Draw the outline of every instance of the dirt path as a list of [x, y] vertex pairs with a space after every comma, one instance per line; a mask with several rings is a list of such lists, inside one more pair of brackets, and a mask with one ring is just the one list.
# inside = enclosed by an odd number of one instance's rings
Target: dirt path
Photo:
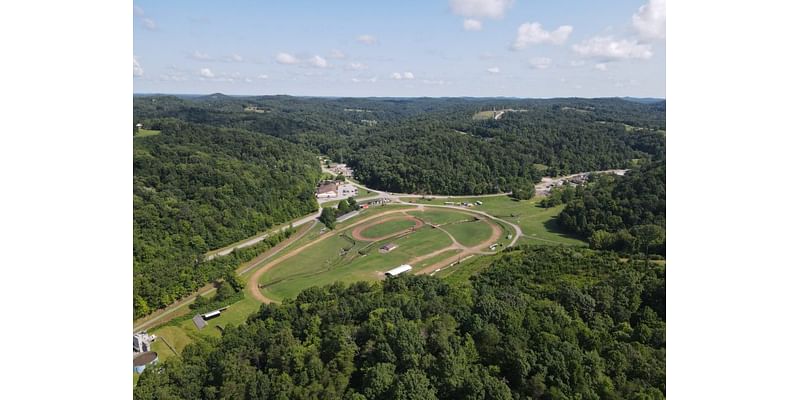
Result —
[[275, 301], [264, 296], [259, 287], [259, 280], [262, 275], [275, 266], [288, 259], [300, 253], [306, 249], [322, 241], [338, 234], [343, 231], [363, 224], [389, 214], [402, 213], [409, 210], [406, 208], [394, 210], [379, 213], [338, 230], [328, 232], [320, 236], [316, 239], [275, 259], [259, 268], [247, 281], [246, 290], [256, 299], [264, 303], [270, 303]]
[[[413, 231], [425, 225], [424, 222], [417, 218], [409, 215], [405, 215], [403, 216], [393, 217], [378, 221], [362, 226], [360, 226], [354, 229], [351, 234], [355, 240], [372, 242], [381, 241], [398, 235], [407, 232]], [[410, 228], [405, 228], [399, 231], [395, 232], [376, 238], [366, 237], [362, 235], [362, 231], [363, 231], [373, 226], [381, 224], [385, 222], [393, 221], [396, 220], [405, 220], [412, 221], [416, 224]]]
[[[489, 239], [472, 247], [465, 247], [462, 245], [463, 250], [462, 252], [414, 273], [419, 274], [424, 274], [433, 272], [437, 269], [441, 268], [459, 260], [464, 257], [475, 254], [495, 254], [495, 252], [491, 252], [484, 250], [487, 248], [498, 240], [502, 234], [502, 230], [498, 224], [492, 221], [491, 222], [484, 218], [479, 218], [484, 222], [488, 223], [492, 230], [492, 234]], [[453, 239], [455, 244], [459, 243]]]

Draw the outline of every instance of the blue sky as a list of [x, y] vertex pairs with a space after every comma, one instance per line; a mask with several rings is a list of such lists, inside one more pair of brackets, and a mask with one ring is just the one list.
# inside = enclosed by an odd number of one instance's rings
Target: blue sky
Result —
[[252, 95], [279, 94], [327, 96], [443, 96], [590, 97], [622, 96], [665, 97], [666, 77], [665, 35], [666, 29], [665, 0], [624, 0], [609, 2], [566, 0], [424, 0], [386, 1], [138, 1], [134, 3], [134, 93], [220, 93]]

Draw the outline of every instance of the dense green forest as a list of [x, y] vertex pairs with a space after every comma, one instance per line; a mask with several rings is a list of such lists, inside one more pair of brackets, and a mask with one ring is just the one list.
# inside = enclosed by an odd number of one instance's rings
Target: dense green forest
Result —
[[653, 162], [634, 169], [624, 176], [617, 177], [607, 176], [596, 176], [586, 188], [581, 187], [573, 192], [568, 189], [557, 196], [570, 196], [566, 206], [557, 219], [561, 226], [588, 239], [593, 248], [666, 255], [666, 162]]
[[242, 326], [225, 328], [222, 338], [187, 346], [179, 359], [171, 359], [146, 369], [134, 391], [134, 399], [440, 399], [660, 399], [666, 397], [665, 380], [665, 267], [633, 261], [622, 262], [616, 253], [580, 248], [527, 246], [503, 252], [487, 270], [471, 278], [470, 285], [453, 285], [431, 276], [402, 276], [374, 284], [361, 282], [346, 286], [340, 283], [307, 289], [294, 300], [264, 306]]
[[228, 256], [203, 262], [206, 251], [226, 246], [282, 223], [315, 211], [318, 207], [313, 192], [321, 172], [315, 155], [287, 141], [258, 133], [194, 124], [172, 119], [159, 119], [149, 121], [150, 126], [162, 130], [160, 135], [133, 139], [134, 291], [134, 316], [139, 317], [164, 306], [221, 276], [231, 269], [281, 240], [286, 235], [276, 235], [255, 248], [237, 251]]
[[[310, 151], [324, 154], [336, 161], [351, 164], [356, 170], [356, 177], [369, 186], [388, 191], [445, 194], [481, 194], [512, 190], [535, 183], [544, 175], [553, 176], [585, 171], [629, 167], [634, 161], [663, 159], [665, 154], [665, 102], [641, 103], [617, 99], [487, 99], [453, 98], [438, 99], [348, 98], [311, 98], [280, 96], [236, 97], [216, 95], [194, 97], [152, 96], [134, 98], [134, 118], [149, 127], [156, 127], [158, 118], [175, 118], [185, 121], [253, 131], [279, 137], [300, 144]], [[494, 109], [509, 108], [522, 111], [505, 113], [502, 119], [472, 120], [474, 112]], [[261, 112], [245, 111], [253, 106]]]

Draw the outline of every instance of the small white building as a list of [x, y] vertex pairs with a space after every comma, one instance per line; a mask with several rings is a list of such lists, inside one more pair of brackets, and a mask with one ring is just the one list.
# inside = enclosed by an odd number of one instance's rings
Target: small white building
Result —
[[133, 335], [133, 350], [138, 353], [147, 352], [151, 351], [151, 346], [152, 342], [156, 340], [156, 335], [148, 335], [146, 331], [141, 331]]
[[393, 276], [397, 276], [401, 274], [411, 270], [413, 266], [406, 264], [404, 264], [400, 266], [390, 270], [385, 273], [386, 277]]

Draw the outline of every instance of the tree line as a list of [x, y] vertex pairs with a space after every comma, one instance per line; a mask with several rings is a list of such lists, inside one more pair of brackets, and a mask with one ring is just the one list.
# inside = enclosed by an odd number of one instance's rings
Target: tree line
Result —
[[134, 139], [133, 209], [134, 229], [134, 317], [140, 317], [169, 304], [223, 275], [226, 271], [255, 256], [254, 249], [264, 249], [281, 241], [285, 233], [270, 237], [257, 248], [238, 251], [229, 256], [205, 261], [205, 253], [231, 244], [317, 210], [317, 204], [313, 192], [321, 172], [315, 156], [298, 146], [280, 139], [252, 132], [193, 124], [173, 119], [151, 120], [149, 125], [162, 131], [161, 135]]
[[666, 397], [665, 378], [665, 267], [633, 261], [623, 262], [617, 253], [580, 248], [525, 246], [502, 253], [488, 269], [471, 278], [471, 284], [454, 286], [432, 276], [402, 276], [377, 283], [334, 284], [306, 289], [293, 300], [265, 305], [242, 326], [225, 328], [222, 338], [186, 346], [181, 356], [150, 367], [143, 373], [134, 392], [134, 399], [438, 399], [509, 399], [532, 398], [555, 399], [628, 399], [635, 398], [662, 399]]
[[552, 205], [560, 201], [566, 201], [566, 206], [558, 217], [559, 224], [566, 229], [588, 239], [592, 248], [611, 249], [628, 252], [666, 255], [666, 161], [647, 163], [629, 172], [624, 176], [617, 177], [605, 175], [594, 176], [586, 188], [568, 189], [556, 192], [556, 197], [546, 200], [546, 205]]

